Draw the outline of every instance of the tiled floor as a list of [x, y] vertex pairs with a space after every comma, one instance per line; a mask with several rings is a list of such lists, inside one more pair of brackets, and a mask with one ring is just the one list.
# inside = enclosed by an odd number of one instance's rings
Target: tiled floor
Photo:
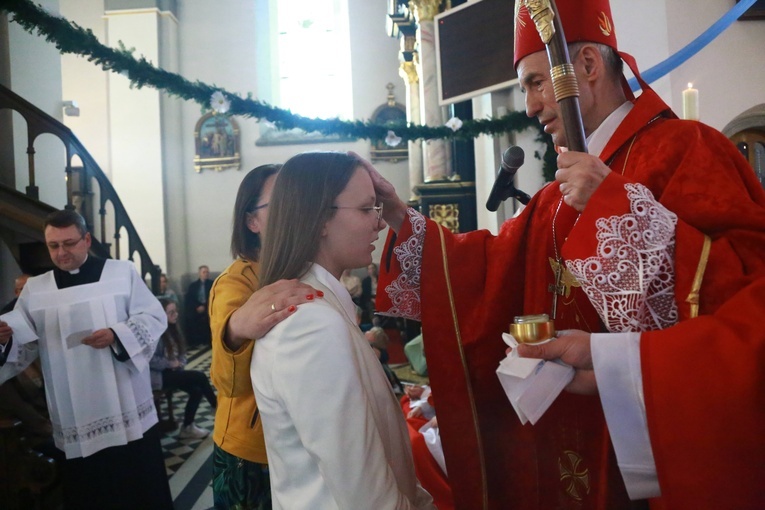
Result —
[[[213, 442], [211, 435], [204, 439], [179, 439], [178, 430], [165, 434], [162, 440], [166, 468], [176, 510], [206, 510], [214, 508], [211, 483]], [[211, 351], [208, 347], [189, 350], [186, 370], [200, 370], [209, 376], [209, 370], [211, 359]], [[428, 379], [413, 372], [408, 364], [403, 363], [391, 366], [403, 383], [414, 384], [427, 384]], [[195, 423], [199, 426], [213, 431], [214, 415], [207, 401], [203, 399], [197, 412]], [[176, 421], [181, 421], [187, 398], [185, 393], [178, 391], [173, 396]]]
[[[213, 508], [211, 481], [212, 475], [212, 458], [213, 444], [211, 435], [204, 439], [179, 439], [177, 430], [165, 434], [161, 441], [165, 460], [165, 464], [176, 510], [204, 510]], [[186, 370], [200, 370], [208, 376], [211, 358], [210, 348], [195, 348], [187, 353], [188, 361]], [[195, 422], [198, 426], [212, 431], [214, 422], [214, 414], [208, 402], [204, 398], [197, 411]], [[183, 411], [187, 400], [187, 394], [178, 390], [173, 396], [175, 417], [178, 422], [182, 422]]]

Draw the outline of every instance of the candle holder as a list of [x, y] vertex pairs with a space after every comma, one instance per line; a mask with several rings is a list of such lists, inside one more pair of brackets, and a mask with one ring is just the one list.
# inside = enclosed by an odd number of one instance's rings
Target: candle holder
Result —
[[555, 332], [554, 321], [549, 319], [548, 314], [539, 314], [537, 315], [516, 316], [513, 323], [510, 324], [510, 333], [518, 343], [534, 344], [548, 340], [555, 336]]

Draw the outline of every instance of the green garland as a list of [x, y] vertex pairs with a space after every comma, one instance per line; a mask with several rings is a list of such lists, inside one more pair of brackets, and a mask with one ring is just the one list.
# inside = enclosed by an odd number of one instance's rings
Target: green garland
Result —
[[464, 120], [461, 128], [455, 131], [445, 126], [435, 127], [402, 123], [377, 124], [370, 122], [308, 118], [248, 97], [244, 98], [220, 88], [198, 81], [192, 82], [176, 74], [155, 67], [143, 57], [137, 58], [120, 41], [118, 50], [101, 44], [92, 31], [62, 17], [52, 15], [29, 0], [0, 0], [0, 10], [10, 13], [14, 21], [30, 34], [36, 32], [54, 45], [63, 54], [69, 53], [83, 56], [105, 70], [125, 75], [136, 89], [149, 86], [185, 100], [194, 101], [209, 109], [211, 94], [220, 90], [231, 103], [228, 114], [237, 115], [269, 121], [282, 131], [297, 128], [309, 132], [317, 132], [327, 135], [337, 135], [357, 139], [384, 140], [389, 130], [408, 140], [451, 139], [471, 140], [480, 135], [498, 135], [503, 133], [520, 132], [534, 126], [540, 132], [536, 140], [547, 145], [545, 154], [535, 153], [535, 158], [544, 160], [544, 175], [550, 180], [555, 169], [555, 152], [549, 137], [545, 134], [536, 119], [527, 117], [524, 112], [511, 112], [503, 117], [477, 120]]

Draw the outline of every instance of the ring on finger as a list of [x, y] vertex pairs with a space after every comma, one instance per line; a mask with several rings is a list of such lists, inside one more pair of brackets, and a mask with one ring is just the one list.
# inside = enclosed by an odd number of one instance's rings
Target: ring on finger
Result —
[[276, 310], [275, 303], [272, 303], [270, 309], [271, 307], [271, 309], [274, 313]]

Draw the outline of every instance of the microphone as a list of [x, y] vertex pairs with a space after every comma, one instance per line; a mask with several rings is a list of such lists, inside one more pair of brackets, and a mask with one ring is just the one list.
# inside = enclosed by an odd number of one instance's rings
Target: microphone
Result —
[[504, 151], [497, 177], [493, 186], [486, 204], [487, 209], [493, 213], [497, 210], [501, 202], [512, 196], [517, 199], [523, 204], [527, 204], [530, 198], [527, 194], [515, 188], [513, 182], [514, 177], [517, 171], [524, 163], [524, 151], [519, 146], [512, 146]]

